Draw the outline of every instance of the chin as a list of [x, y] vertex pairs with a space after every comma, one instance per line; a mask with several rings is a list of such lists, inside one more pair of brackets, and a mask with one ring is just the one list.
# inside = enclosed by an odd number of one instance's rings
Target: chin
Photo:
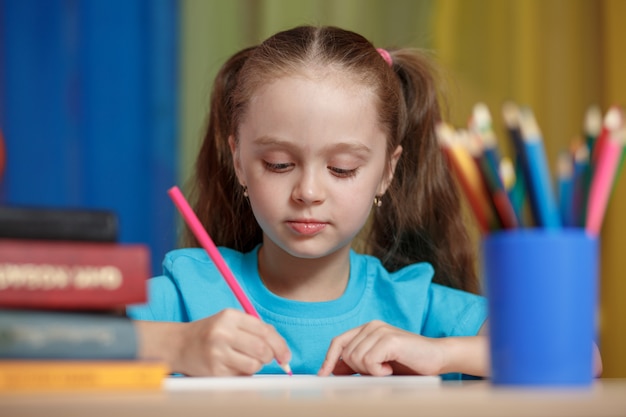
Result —
[[310, 242], [298, 242], [279, 245], [285, 252], [294, 257], [302, 259], [316, 259], [325, 257], [335, 253], [345, 248], [347, 245], [336, 245], [330, 246], [322, 244], [318, 242], [314, 243], [309, 241]]
[[323, 257], [334, 251], [305, 250], [298, 248], [283, 248], [287, 254], [293, 257], [303, 259], [315, 259]]

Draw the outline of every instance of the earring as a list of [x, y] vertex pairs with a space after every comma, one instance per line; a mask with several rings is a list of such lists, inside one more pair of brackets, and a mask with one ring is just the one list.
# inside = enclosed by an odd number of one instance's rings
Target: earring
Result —
[[247, 186], [243, 186], [243, 194], [245, 198], [248, 198], [249, 196], [248, 192], [248, 188]]
[[377, 207], [381, 207], [382, 205], [382, 196], [375, 196], [373, 202], [374, 206]]

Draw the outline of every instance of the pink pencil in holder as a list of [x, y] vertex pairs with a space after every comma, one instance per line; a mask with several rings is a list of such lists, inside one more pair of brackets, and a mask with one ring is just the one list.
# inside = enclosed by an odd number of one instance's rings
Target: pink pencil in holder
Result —
[[611, 114], [612, 118], [609, 124], [606, 140], [598, 150], [597, 160], [590, 186], [588, 197], [586, 224], [586, 229], [589, 234], [597, 236], [600, 232], [613, 185], [616, 180], [620, 159], [626, 140], [626, 130], [623, 123], [623, 116], [621, 110], [616, 110]]
[[[247, 297], [228, 266], [214, 243], [202, 225], [198, 218], [178, 187], [174, 186], [168, 190], [168, 193], [190, 229], [216, 266], [241, 305], [246, 313], [255, 317], [261, 319], [258, 313]], [[293, 375], [289, 364], [280, 364], [281, 368], [288, 374]]]

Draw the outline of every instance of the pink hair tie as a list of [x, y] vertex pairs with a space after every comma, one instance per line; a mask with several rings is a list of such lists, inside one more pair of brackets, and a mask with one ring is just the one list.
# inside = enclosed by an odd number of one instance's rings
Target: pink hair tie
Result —
[[377, 50], [378, 52], [387, 63], [390, 66], [388, 67], [392, 67], [393, 63], [392, 58], [389, 52], [385, 49], [381, 48], [377, 48]]

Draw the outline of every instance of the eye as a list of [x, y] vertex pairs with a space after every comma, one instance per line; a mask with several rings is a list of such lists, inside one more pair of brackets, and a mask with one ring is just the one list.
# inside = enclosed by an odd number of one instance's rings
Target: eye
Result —
[[293, 163], [273, 163], [266, 161], [264, 161], [265, 167], [270, 171], [280, 173], [289, 171], [293, 166]]
[[333, 174], [334, 175], [340, 178], [347, 178], [355, 176], [358, 170], [359, 169], [344, 169], [336, 167], [329, 166], [328, 168]]

